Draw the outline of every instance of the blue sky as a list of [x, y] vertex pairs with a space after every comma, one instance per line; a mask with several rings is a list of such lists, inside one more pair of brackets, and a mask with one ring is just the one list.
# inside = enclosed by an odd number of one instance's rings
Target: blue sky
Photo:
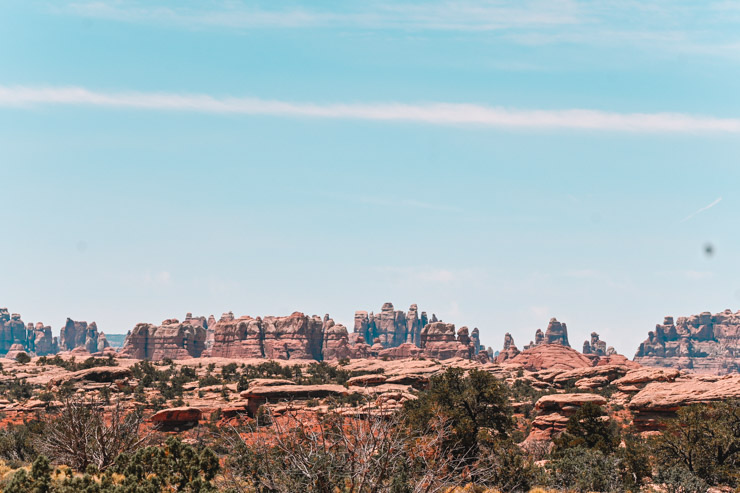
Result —
[[508, 330], [521, 348], [553, 316], [568, 323], [572, 345], [579, 347], [592, 330], [629, 357], [661, 317], [740, 308], [740, 230], [737, 226], [740, 142], [740, 2], [577, 2], [573, 1], [475, 2], [145, 2], [113, 1], [42, 2], [6, 0], [0, 4], [0, 225], [0, 305], [58, 329], [66, 317], [95, 321], [108, 333], [125, 332], [138, 322], [232, 310], [237, 314], [326, 313], [349, 325], [356, 309], [378, 310], [386, 300], [405, 310], [411, 302], [449, 322], [481, 328], [483, 343], [499, 349]]

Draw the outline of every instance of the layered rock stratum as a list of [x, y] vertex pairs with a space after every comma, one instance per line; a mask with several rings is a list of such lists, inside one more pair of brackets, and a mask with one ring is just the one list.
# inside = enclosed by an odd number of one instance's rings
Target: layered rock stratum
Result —
[[138, 324], [128, 335], [121, 351], [122, 356], [146, 359], [177, 359], [187, 357], [264, 358], [282, 360], [311, 360], [324, 361], [375, 357], [393, 360], [418, 357], [428, 357], [440, 359], [460, 358], [488, 360], [489, 356], [481, 344], [479, 330], [475, 327], [471, 332], [466, 326], [456, 330], [455, 325], [438, 320], [434, 314], [429, 319], [424, 311], [419, 315], [417, 305], [411, 305], [408, 312], [394, 310], [392, 303], [385, 303], [378, 315], [362, 311], [356, 312], [352, 334], [343, 324], [336, 323], [328, 314], [323, 317], [296, 312], [287, 316], [237, 317], [231, 312], [224, 313], [217, 322], [214, 317], [193, 317], [190, 313], [182, 323], [174, 319], [167, 320], [160, 325]]
[[641, 343], [633, 360], [643, 365], [687, 369], [702, 373], [723, 374], [740, 372], [740, 311], [734, 313], [730, 309], [714, 314], [708, 312], [676, 319], [666, 315], [662, 324], [657, 324], [654, 331], [650, 331], [646, 340]]

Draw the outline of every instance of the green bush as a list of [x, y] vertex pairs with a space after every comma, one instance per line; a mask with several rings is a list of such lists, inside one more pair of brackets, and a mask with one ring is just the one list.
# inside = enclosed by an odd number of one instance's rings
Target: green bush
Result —
[[740, 431], [740, 400], [692, 405], [679, 410], [675, 419], [670, 421], [663, 432], [654, 441], [654, 455], [661, 458], [665, 467], [680, 466], [710, 485], [725, 485], [733, 487], [740, 487]]
[[678, 465], [659, 470], [656, 478], [657, 482], [662, 483], [665, 487], [666, 493], [706, 493], [708, 489], [708, 485], [685, 467]]
[[586, 403], [579, 408], [574, 415], [569, 418], [565, 431], [558, 437], [554, 441], [557, 451], [577, 447], [581, 447], [598, 450], [608, 455], [616, 451], [620, 443], [620, 433], [617, 425], [600, 406], [593, 403]]
[[618, 458], [604, 454], [596, 449], [577, 447], [563, 450], [556, 459], [552, 460], [548, 465], [551, 486], [560, 490], [583, 492], [606, 492], [619, 491], [623, 490], [619, 472], [620, 468], [620, 462]]
[[31, 357], [25, 352], [21, 352], [19, 353], [18, 353], [15, 359], [18, 363], [23, 364], [27, 364], [31, 361]]
[[446, 447], [458, 456], [477, 457], [480, 433], [484, 430], [503, 439], [507, 438], [513, 427], [507, 389], [504, 384], [484, 370], [472, 369], [466, 376], [464, 370], [457, 368], [448, 368], [445, 373], [431, 377], [429, 390], [420, 392], [417, 400], [407, 401], [404, 406], [405, 418], [411, 430], [425, 430], [433, 420], [441, 419], [452, 428], [453, 434], [446, 441]]

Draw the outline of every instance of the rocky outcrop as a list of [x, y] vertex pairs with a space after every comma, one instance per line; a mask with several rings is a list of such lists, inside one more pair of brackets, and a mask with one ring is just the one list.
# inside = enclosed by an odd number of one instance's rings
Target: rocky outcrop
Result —
[[52, 330], [50, 326], [45, 326], [40, 322], [34, 326], [31, 322], [27, 326], [27, 336], [26, 349], [30, 352], [35, 354], [38, 356], [43, 356], [57, 353], [59, 349], [58, 346], [58, 339], [52, 335]]
[[686, 369], [704, 373], [723, 374], [740, 372], [740, 311], [734, 313], [729, 309], [713, 315], [709, 311], [687, 317], [680, 317], [674, 322], [673, 317], [668, 316], [664, 318], [663, 324], [656, 325], [655, 330], [648, 333], [648, 338], [640, 344], [634, 359], [642, 365]]
[[161, 431], [179, 431], [193, 427], [197, 425], [202, 416], [202, 412], [200, 409], [191, 407], [180, 407], [161, 410], [152, 415], [151, 420], [155, 428]]
[[322, 319], [317, 316], [310, 317], [297, 311], [286, 317], [277, 317], [269, 316], [262, 318], [242, 317], [235, 319], [232, 312], [223, 315], [213, 328], [214, 334], [214, 342], [207, 355], [218, 357], [241, 358], [302, 359], [326, 360], [361, 357], [367, 352], [362, 342], [356, 349], [350, 345], [346, 326], [337, 324], [327, 315]]
[[95, 367], [77, 371], [64, 376], [50, 380], [49, 384], [52, 386], [57, 386], [67, 382], [79, 382], [84, 381], [100, 383], [112, 383], [118, 380], [130, 378], [133, 374], [129, 368], [117, 367]]
[[640, 367], [638, 363], [631, 362], [624, 356], [619, 354], [611, 347], [607, 348], [606, 343], [600, 340], [598, 334], [594, 332], [590, 335], [592, 340], [584, 342], [583, 354], [571, 348], [569, 344], [566, 324], [560, 322], [555, 318], [551, 318], [544, 333], [538, 328], [535, 335], [535, 341], [524, 347], [524, 351], [519, 354], [514, 345], [514, 350], [508, 349], [514, 344], [508, 333], [504, 345], [504, 350], [498, 356], [498, 362], [508, 362], [521, 365], [526, 369], [534, 371], [552, 368], [569, 369], [593, 366], [614, 365], [620, 365], [630, 367]]
[[[344, 325], [335, 323], [327, 314], [322, 318], [297, 312], [287, 317], [276, 317], [270, 316], [262, 318], [242, 317], [236, 319], [231, 312], [224, 314], [219, 321], [209, 327], [213, 332], [213, 345], [205, 352], [205, 356], [236, 358], [251, 358], [332, 360], [376, 357], [395, 360], [422, 356], [443, 359], [455, 357], [472, 358], [481, 347], [478, 329], [474, 329], [471, 335], [465, 326], [455, 333], [455, 325], [435, 321], [428, 324], [426, 313], [422, 312], [419, 317], [417, 305], [411, 305], [408, 313], [394, 310], [392, 303], [386, 303], [378, 315], [362, 311], [355, 312], [354, 332], [350, 334]], [[488, 362], [488, 354], [483, 351], [482, 359]]]
[[65, 325], [61, 331], [59, 339], [59, 349], [62, 351], [73, 350], [77, 348], [84, 348], [87, 352], [92, 353], [102, 352], [108, 345], [107, 340], [104, 336], [100, 341], [100, 334], [95, 321], [88, 325], [86, 321], [74, 321], [67, 317]]
[[496, 363], [502, 363], [508, 360], [515, 358], [520, 352], [516, 346], [513, 337], [509, 332], [505, 334], [503, 349], [495, 359]]
[[5, 356], [6, 359], [15, 360], [22, 354], [27, 354], [25, 355], [30, 356], [22, 344], [18, 344], [16, 343], [11, 346]]
[[358, 357], [353, 347], [349, 345], [348, 330], [343, 324], [337, 324], [326, 315], [324, 321], [324, 325], [322, 330], [323, 334], [322, 358], [325, 360], [335, 360]]
[[672, 417], [679, 408], [692, 404], [714, 402], [740, 398], [740, 375], [710, 376], [695, 375], [690, 377], [668, 381], [653, 381], [644, 386], [630, 401], [628, 407], [632, 411], [634, 424], [637, 429], [643, 431], [650, 431], [659, 429], [668, 417]]
[[525, 369], [532, 371], [537, 371], [545, 369], [569, 369], [590, 367], [594, 365], [593, 361], [579, 352], [569, 347], [559, 344], [539, 344], [525, 350], [509, 360], [509, 363], [520, 365]]
[[[415, 303], [410, 306], [408, 313], [395, 309], [392, 303], [388, 302], [383, 305], [379, 314], [368, 313], [367, 311], [356, 311], [354, 319], [354, 333], [363, 337], [365, 341], [374, 341], [377, 337], [384, 348], [396, 347], [406, 342], [421, 346], [421, 332], [427, 324], [427, 317], [426, 312], [422, 312], [420, 317], [418, 313], [418, 308]], [[436, 321], [434, 314], [432, 319]]]
[[42, 323], [32, 324], [33, 323], [24, 324], [19, 314], [10, 314], [6, 308], [0, 308], [0, 354], [6, 353], [14, 346], [21, 346], [22, 349], [15, 348], [16, 352], [20, 351], [39, 356], [58, 353], [58, 343], [57, 338], [52, 335], [52, 330], [50, 326], [46, 326]]
[[398, 360], [422, 357], [429, 354], [416, 345], [411, 343], [404, 343], [397, 347], [381, 349], [375, 354], [373, 356], [386, 360]]
[[183, 359], [200, 356], [205, 348], [206, 329], [199, 325], [192, 325], [188, 323], [181, 323], [176, 319], [169, 319], [162, 322], [160, 326], [144, 323], [137, 324], [127, 336], [120, 354], [125, 357], [139, 359], [160, 360], [165, 358], [174, 359]]
[[456, 357], [465, 358], [472, 358], [472, 349], [467, 332], [467, 328], [461, 328], [456, 339], [454, 324], [450, 324], [442, 322], [433, 322], [426, 325], [422, 330], [420, 337], [420, 346], [423, 351], [425, 356], [438, 359], [447, 359]]
[[558, 344], [569, 347], [570, 345], [568, 340], [567, 327], [565, 323], [558, 322], [556, 318], [551, 318], [548, 324], [548, 326], [544, 335], [544, 344]]
[[598, 333], [592, 331], [590, 341], [584, 341], [583, 348], [583, 354], [591, 354], [599, 356], [605, 356], [610, 355], [616, 353], [613, 347], [607, 347], [606, 342], [601, 340]]
[[26, 327], [19, 314], [10, 314], [7, 308], [0, 308], [0, 353], [7, 353], [10, 348], [15, 344], [20, 344], [25, 347], [27, 339]]
[[213, 332], [213, 344], [209, 351], [209, 356], [232, 358], [264, 358], [264, 349], [262, 341], [264, 340], [262, 320], [246, 316], [235, 319], [233, 312], [226, 312], [211, 328]]
[[603, 397], [597, 394], [583, 393], [574, 393], [572, 394], [556, 394], [543, 396], [535, 403], [535, 409], [538, 413], [532, 423], [532, 429], [527, 439], [528, 442], [535, 441], [548, 441], [564, 430], [570, 417], [582, 406], [587, 403], [591, 403], [601, 406], [605, 405], [608, 401]]
[[299, 312], [295, 312], [287, 317], [266, 317], [262, 320], [264, 337], [263, 344], [265, 357], [273, 359], [321, 359], [321, 350], [323, 345], [322, 322], [321, 318], [317, 316], [309, 317]]
[[320, 398], [345, 395], [349, 393], [348, 389], [341, 385], [329, 384], [323, 384], [319, 385], [293, 385], [261, 386], [251, 386], [240, 394], [241, 398], [248, 400], [247, 409], [252, 416], [255, 416], [260, 406], [267, 403], [273, 403], [283, 401], [303, 400], [315, 398]]

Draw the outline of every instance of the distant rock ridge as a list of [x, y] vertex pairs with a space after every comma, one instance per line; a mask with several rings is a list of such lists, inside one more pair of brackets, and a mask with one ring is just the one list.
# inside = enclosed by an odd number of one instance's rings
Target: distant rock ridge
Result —
[[100, 353], [110, 346], [104, 334], [99, 331], [95, 322], [90, 323], [75, 321], [68, 318], [61, 330], [58, 338], [53, 336], [51, 327], [40, 322], [24, 324], [19, 314], [10, 314], [7, 308], [0, 308], [0, 354], [14, 356], [23, 351], [30, 355], [41, 356], [55, 354], [61, 351], [71, 351], [75, 350], [92, 353]]
[[337, 323], [327, 314], [322, 317], [295, 312], [288, 316], [237, 317], [231, 312], [226, 312], [216, 321], [215, 317], [194, 317], [189, 313], [182, 323], [174, 319], [164, 321], [161, 325], [139, 324], [129, 333], [120, 352], [121, 356], [142, 359], [183, 358], [204, 356], [234, 358], [253, 358], [319, 360], [330, 360], [367, 358], [398, 359], [420, 357], [447, 359], [456, 357], [489, 361], [489, 354], [481, 344], [479, 330], [462, 327], [456, 331], [455, 326], [438, 320], [434, 315], [429, 319], [424, 311], [419, 315], [417, 305], [411, 305], [408, 313], [394, 310], [392, 303], [386, 303], [377, 315], [362, 311], [356, 312], [354, 330], [351, 334], [344, 325]]
[[[218, 320], [212, 315], [207, 318], [187, 313], [182, 322], [173, 318], [164, 320], [161, 324], [139, 323], [128, 333], [118, 354], [123, 357], [152, 360], [197, 358], [203, 356], [235, 358], [252, 358], [322, 360], [377, 358], [389, 360], [426, 357], [437, 359], [464, 358], [490, 362], [492, 351], [481, 344], [479, 330], [442, 322], [433, 313], [430, 318], [414, 304], [407, 311], [395, 310], [392, 303], [385, 303], [378, 314], [359, 310], [355, 315], [353, 333], [326, 315], [322, 317], [295, 312], [287, 316], [235, 317], [233, 312], [224, 313]], [[67, 319], [58, 338], [52, 336], [51, 327], [40, 324], [26, 326], [17, 314], [10, 315], [7, 309], [0, 309], [0, 348], [4, 353], [25, 351], [32, 355], [43, 355], [66, 351], [81, 355], [115, 351], [109, 346], [106, 336], [98, 330], [96, 323]]]
[[657, 324], [654, 331], [650, 331], [646, 340], [641, 343], [633, 360], [645, 366], [666, 367], [681, 369], [687, 369], [702, 373], [723, 374], [740, 372], [740, 311], [734, 312], [728, 309], [715, 314], [708, 312], [676, 319], [666, 315], [662, 324]]

